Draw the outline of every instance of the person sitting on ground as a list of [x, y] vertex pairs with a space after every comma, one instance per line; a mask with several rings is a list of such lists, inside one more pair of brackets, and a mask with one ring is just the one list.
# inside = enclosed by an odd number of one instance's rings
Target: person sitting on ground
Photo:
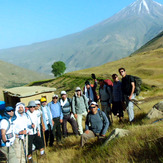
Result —
[[113, 96], [112, 107], [112, 111], [115, 116], [119, 117], [119, 122], [122, 122], [123, 114], [123, 108], [122, 99], [123, 101], [122, 96], [122, 83], [119, 81], [118, 76], [117, 74], [113, 74], [112, 77], [114, 81], [113, 84]]
[[58, 95], [54, 94], [52, 98], [52, 100], [48, 105], [51, 111], [54, 124], [53, 127], [53, 129], [50, 134], [50, 146], [53, 146], [54, 138], [56, 135], [56, 140], [58, 144], [61, 143], [62, 134], [61, 133], [61, 124], [63, 121], [63, 115], [60, 103], [58, 101]]
[[[53, 137], [51, 137], [53, 135], [49, 134], [51, 133], [53, 129], [54, 122], [52, 118], [52, 114], [51, 113], [50, 108], [47, 104], [47, 99], [44, 97], [42, 97], [40, 101], [41, 101], [41, 109], [42, 113], [43, 121], [45, 128], [45, 146], [48, 146], [49, 135], [50, 135], [50, 141], [51, 140], [53, 139]], [[49, 145], [51, 146], [50, 142]]]
[[27, 113], [28, 115], [32, 125], [31, 125], [29, 129], [28, 142], [28, 161], [31, 162], [33, 161], [32, 156], [32, 146], [33, 144], [37, 147], [35, 148], [40, 150], [40, 152], [41, 156], [44, 155], [44, 145], [42, 140], [40, 136], [40, 134], [38, 128], [38, 121], [37, 114], [35, 112], [35, 108], [36, 106], [35, 101], [30, 101], [28, 104], [29, 111], [28, 109]]
[[122, 92], [124, 97], [125, 105], [126, 103], [126, 108], [128, 112], [129, 120], [130, 123], [132, 123], [134, 119], [134, 106], [132, 101], [135, 97], [136, 96], [135, 91], [135, 86], [134, 77], [130, 75], [127, 75], [125, 69], [126, 68], [119, 68], [119, 72], [122, 77]]
[[99, 91], [100, 100], [101, 104], [101, 108], [102, 110], [106, 115], [107, 116], [110, 123], [111, 124], [110, 118], [109, 116], [111, 113], [111, 107], [112, 99], [112, 95], [110, 87], [106, 85], [104, 80], [102, 79], [100, 79], [99, 82], [100, 86]]
[[71, 124], [73, 131], [73, 132], [77, 137], [78, 133], [77, 122], [75, 120], [74, 116], [72, 112], [72, 101], [71, 99], [67, 97], [67, 95], [66, 91], [61, 91], [61, 99], [59, 101], [62, 107], [63, 117], [62, 132], [63, 130], [63, 137], [67, 137], [68, 136], [67, 125], [67, 121]]
[[92, 74], [92, 78], [94, 79], [94, 85], [91, 85], [89, 81], [87, 80], [85, 83], [84, 92], [83, 93], [88, 99], [88, 104], [89, 106], [92, 101], [93, 101], [97, 102], [98, 100], [97, 93], [96, 92], [97, 84], [97, 80], [95, 74]]
[[4, 116], [3, 116], [1, 121], [0, 124], [1, 135], [2, 139], [0, 143], [1, 147], [0, 149], [3, 154], [5, 154], [6, 158], [7, 158], [7, 162], [11, 163], [15, 163], [18, 162], [17, 158], [16, 158], [14, 146], [15, 136], [14, 124], [16, 119], [16, 115], [14, 113], [14, 108], [10, 106], [9, 106], [5, 108], [5, 111]]
[[105, 137], [105, 135], [107, 131], [109, 126], [109, 122], [107, 117], [105, 113], [98, 109], [98, 104], [96, 102], [92, 102], [90, 105], [90, 110], [92, 110], [88, 113], [85, 124], [85, 130], [86, 130], [84, 134], [81, 137], [81, 147], [83, 147], [85, 143], [86, 143], [88, 139], [93, 138], [97, 136]]
[[74, 116], [77, 120], [78, 128], [78, 130], [81, 136], [83, 133], [82, 118], [87, 116], [88, 108], [88, 101], [86, 97], [82, 92], [80, 87], [76, 87], [75, 93], [72, 100], [72, 109]]
[[15, 145], [15, 150], [18, 161], [19, 162], [23, 163], [25, 162], [27, 158], [26, 159], [27, 150], [26, 152], [27, 143], [26, 145], [27, 141], [27, 134], [29, 130], [28, 131], [29, 126], [31, 126], [32, 125], [30, 120], [28, 116], [25, 112], [25, 104], [20, 102], [16, 104], [15, 114], [17, 117], [17, 119], [15, 121], [15, 132], [16, 136]]

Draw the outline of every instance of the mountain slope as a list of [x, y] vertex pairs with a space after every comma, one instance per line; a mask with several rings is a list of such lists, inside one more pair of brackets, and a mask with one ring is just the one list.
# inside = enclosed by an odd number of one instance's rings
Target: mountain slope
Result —
[[135, 54], [142, 52], [148, 51], [156, 49], [163, 48], [163, 32], [162, 32], [159, 34], [154, 38], [148, 42], [139, 49], [132, 54], [132, 55]]
[[40, 74], [39, 74], [35, 72], [22, 68], [19, 67], [2, 61], [0, 61], [0, 87], [11, 87], [24, 85], [28, 83], [36, 80], [41, 80], [51, 76]]
[[[138, 0], [110, 18], [81, 32], [77, 33], [61, 38], [25, 46], [2, 50], [0, 50], [0, 59], [19, 65], [23, 67], [37, 71], [42, 72], [50, 73], [51, 66], [54, 61], [62, 60], [66, 63], [67, 67], [67, 71], [72, 71], [99, 65], [122, 58], [128, 56], [133, 52], [139, 48], [154, 37], [163, 30], [163, 5], [157, 3], [151, 0]], [[36, 59], [38, 64], [33, 64]]]

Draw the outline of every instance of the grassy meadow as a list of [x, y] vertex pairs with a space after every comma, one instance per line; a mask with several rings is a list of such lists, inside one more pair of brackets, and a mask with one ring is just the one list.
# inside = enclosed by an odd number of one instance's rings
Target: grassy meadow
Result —
[[[70, 136], [64, 139], [62, 145], [58, 145], [54, 141], [54, 147], [48, 147], [46, 150], [46, 157], [37, 159], [39, 163], [44, 162], [51, 163], [56, 162], [60, 163], [71, 162], [88, 163], [97, 162], [101, 163], [105, 162], [112, 163], [126, 163], [130, 162], [155, 163], [163, 162], [163, 121], [156, 123], [152, 124], [156, 119], [150, 120], [146, 118], [147, 113], [150, 111], [155, 104], [163, 100], [163, 48], [155, 50], [151, 50], [147, 52], [143, 52], [117, 61], [108, 63], [101, 66], [73, 72], [64, 75], [55, 79], [51, 80], [34, 82], [28, 85], [39, 85], [57, 88], [56, 94], [60, 95], [60, 92], [63, 90], [67, 91], [69, 97], [72, 97], [74, 93], [75, 87], [80, 86], [82, 89], [86, 80], [90, 80], [92, 84], [93, 82], [90, 76], [94, 72], [99, 80], [101, 78], [105, 79], [110, 78], [113, 73], [118, 73], [118, 69], [121, 67], [125, 67], [128, 74], [138, 76], [142, 78], [143, 82], [142, 87], [142, 91], [138, 97], [136, 97], [139, 102], [138, 104], [141, 109], [140, 111], [136, 106], [134, 107], [135, 117], [135, 121], [133, 125], [128, 124], [128, 116], [125, 110], [124, 115], [123, 123], [119, 124], [118, 118], [113, 116], [113, 124], [109, 128], [106, 137], [116, 128], [120, 128], [129, 130], [130, 134], [126, 137], [115, 139], [111, 141], [104, 147], [103, 144], [105, 140], [99, 141], [95, 138], [91, 140], [86, 144], [84, 148], [80, 148], [80, 137], [76, 137], [72, 135], [72, 130], [70, 125], [68, 123], [68, 129]], [[83, 124], [84, 126], [84, 119]], [[98, 93], [98, 87], [97, 90]]]

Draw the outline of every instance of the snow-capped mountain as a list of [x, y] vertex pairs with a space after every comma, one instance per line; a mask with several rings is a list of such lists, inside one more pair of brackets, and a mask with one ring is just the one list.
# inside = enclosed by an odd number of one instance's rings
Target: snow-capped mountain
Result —
[[[0, 50], [0, 59], [37, 71], [49, 73], [51, 70], [51, 66], [54, 61], [61, 60], [65, 62], [69, 71], [77, 70], [94, 66], [96, 66], [128, 56], [133, 52], [139, 48], [144, 44], [150, 40], [163, 30], [163, 5], [151, 0], [136, 0], [136, 1], [113, 16], [83, 31], [67, 36], [61, 38], [39, 43], [26, 46], [3, 50]], [[37, 59], [37, 64], [34, 63]]]

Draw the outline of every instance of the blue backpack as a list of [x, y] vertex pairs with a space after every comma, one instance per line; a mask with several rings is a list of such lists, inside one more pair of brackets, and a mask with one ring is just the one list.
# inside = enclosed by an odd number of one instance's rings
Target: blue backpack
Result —
[[[0, 131], [0, 147], [4, 147], [5, 145], [6, 144], [2, 141], [1, 128]], [[0, 115], [0, 124], [2, 119], [6, 119], [8, 123], [8, 126], [6, 132], [8, 131], [10, 127], [10, 123], [8, 119], [3, 117]]]

